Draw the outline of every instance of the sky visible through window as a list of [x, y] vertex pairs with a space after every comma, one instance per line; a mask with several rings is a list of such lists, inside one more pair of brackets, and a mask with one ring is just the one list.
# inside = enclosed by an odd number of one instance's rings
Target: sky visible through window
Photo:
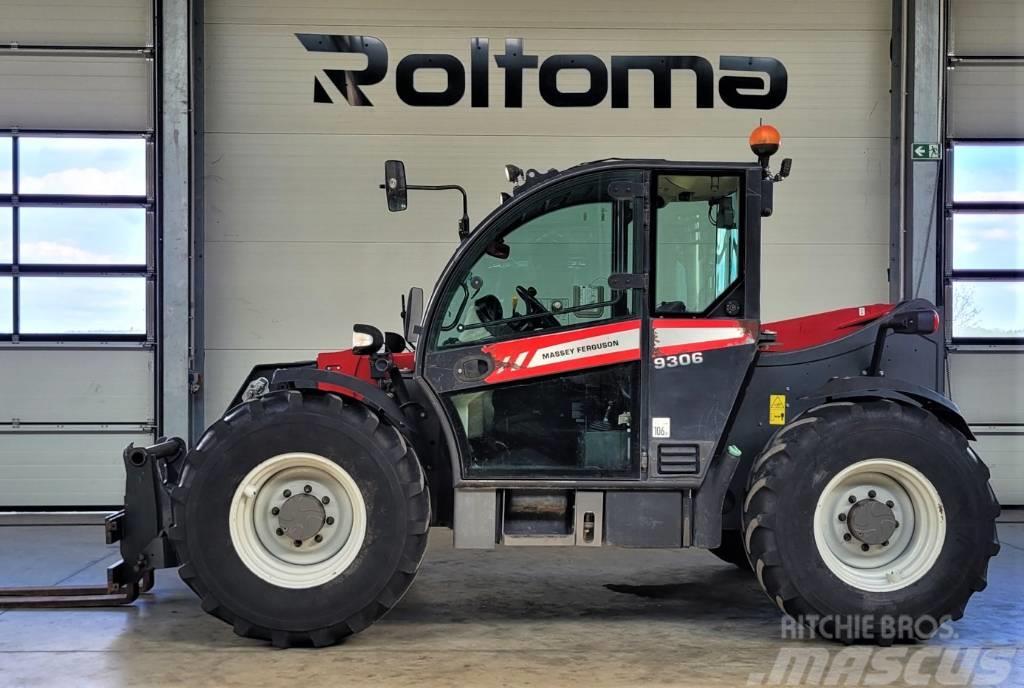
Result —
[[8, 194], [12, 193], [12, 182], [13, 178], [11, 166], [12, 166], [12, 141], [10, 137], [0, 137], [0, 194]]
[[[29, 137], [19, 137], [18, 195], [67, 195], [88, 197], [105, 196], [147, 196], [146, 140], [140, 137], [129, 138]], [[21, 207], [19, 211], [19, 262], [23, 265], [136, 265], [144, 272], [146, 263], [147, 217], [145, 208], [77, 207]], [[33, 276], [24, 274], [19, 278], [20, 334], [146, 334], [146, 281], [144, 277]], [[10, 263], [13, 257], [12, 209], [0, 207], [0, 263]], [[0, 138], [0, 193], [12, 193], [11, 138]], [[0, 333], [11, 333], [12, 288], [10, 278], [0, 278]]]
[[[953, 270], [1024, 270], [1024, 212], [956, 211], [953, 217]], [[1016, 145], [996, 144], [957, 144], [954, 151], [953, 190], [953, 203], [1024, 203], [1024, 143]], [[961, 279], [953, 283], [953, 336], [958, 337], [1024, 337], [1024, 281], [973, 281]]]
[[954, 146], [953, 203], [976, 202], [1024, 202], [1024, 142], [1017, 145], [999, 145], [963, 144]]

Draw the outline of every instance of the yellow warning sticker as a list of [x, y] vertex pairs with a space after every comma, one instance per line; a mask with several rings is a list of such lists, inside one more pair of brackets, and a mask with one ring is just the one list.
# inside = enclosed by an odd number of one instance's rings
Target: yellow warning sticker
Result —
[[770, 425], [785, 425], [786, 421], [786, 396], [781, 394], [771, 394], [769, 404], [769, 421]]

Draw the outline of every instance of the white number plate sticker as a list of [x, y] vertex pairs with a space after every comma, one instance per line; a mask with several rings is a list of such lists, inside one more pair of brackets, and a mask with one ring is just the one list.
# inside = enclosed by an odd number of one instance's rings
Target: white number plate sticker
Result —
[[652, 437], [658, 439], [670, 438], [671, 434], [671, 426], [670, 428], [671, 419], [667, 417], [656, 417], [652, 419]]

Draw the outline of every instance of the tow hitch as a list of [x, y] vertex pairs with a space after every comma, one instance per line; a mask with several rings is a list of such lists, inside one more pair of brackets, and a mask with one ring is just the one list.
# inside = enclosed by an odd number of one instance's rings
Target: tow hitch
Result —
[[0, 588], [0, 609], [25, 608], [98, 607], [130, 604], [153, 586], [155, 569], [177, 566], [176, 554], [166, 536], [166, 530], [172, 524], [170, 491], [178, 480], [177, 464], [186, 452], [185, 442], [177, 437], [146, 447], [127, 446], [123, 455], [126, 476], [125, 507], [105, 518], [105, 540], [107, 544], [120, 543], [121, 561], [107, 568], [107, 580], [105, 585]]

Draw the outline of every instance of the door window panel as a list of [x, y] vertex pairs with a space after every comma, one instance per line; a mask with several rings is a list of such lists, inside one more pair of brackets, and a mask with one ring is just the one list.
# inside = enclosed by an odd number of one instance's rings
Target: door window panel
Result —
[[954, 145], [953, 166], [953, 203], [991, 203], [1024, 202], [1024, 144], [988, 144], [958, 143]]
[[11, 138], [0, 136], [0, 195], [9, 194], [13, 193], [13, 146]]
[[26, 264], [77, 264], [146, 265], [146, 210], [142, 208], [23, 208], [20, 212], [20, 261]]
[[10, 264], [13, 259], [13, 208], [0, 207], [0, 264]]
[[620, 476], [632, 470], [634, 463], [631, 430], [635, 396], [637, 364], [626, 364], [556, 377], [453, 394], [451, 400], [469, 446], [468, 474], [478, 477], [550, 476], [595, 477]]
[[654, 311], [656, 315], [665, 316], [703, 313], [738, 280], [740, 271], [740, 221], [741, 215], [739, 178], [730, 176], [690, 175], [662, 175], [657, 180]]
[[984, 213], [958, 212], [953, 214], [953, 270], [1024, 270], [1024, 213]]
[[632, 226], [628, 203], [614, 203], [607, 193], [609, 182], [624, 175], [598, 174], [568, 188], [564, 187], [536, 199], [509, 220], [509, 228], [500, 234], [501, 239], [476, 260], [467, 273], [448, 290], [444, 317], [434, 342], [438, 348], [480, 343], [501, 338], [523, 336], [626, 316], [634, 311], [626, 292], [612, 292], [607, 283], [611, 273], [633, 271]]
[[20, 331], [27, 334], [124, 335], [144, 335], [146, 331], [146, 277], [22, 277], [20, 293]]
[[953, 338], [1002, 339], [1024, 339], [1024, 281], [997, 280], [981, 281], [957, 280], [952, 285], [953, 308], [952, 323], [952, 334]]
[[13, 279], [9, 277], [0, 276], [0, 334], [11, 334], [13, 330]]
[[23, 194], [45, 194], [145, 196], [147, 189], [146, 158], [146, 141], [142, 138], [124, 138], [104, 137], [90, 138], [68, 137], [24, 137], [19, 140], [19, 192]]

